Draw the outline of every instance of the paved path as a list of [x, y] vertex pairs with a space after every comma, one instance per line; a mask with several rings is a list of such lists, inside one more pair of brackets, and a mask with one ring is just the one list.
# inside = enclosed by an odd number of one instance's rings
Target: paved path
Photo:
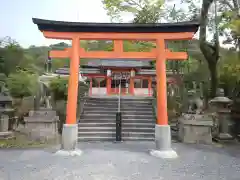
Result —
[[232, 148], [220, 148], [211, 146], [195, 145], [173, 144], [174, 149], [178, 152], [179, 158], [171, 160], [156, 159], [148, 154], [148, 150], [155, 146], [153, 143], [141, 143], [134, 142], [118, 144], [110, 143], [81, 143], [80, 146], [84, 153], [79, 157], [66, 157], [54, 155], [53, 150], [46, 149], [22, 150], [0, 150], [0, 180], [87, 180], [240, 180], [240, 148], [236, 147]]

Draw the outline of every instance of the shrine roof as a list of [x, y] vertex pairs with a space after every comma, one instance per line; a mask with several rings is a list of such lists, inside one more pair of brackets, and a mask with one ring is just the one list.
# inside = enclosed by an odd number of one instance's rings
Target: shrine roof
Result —
[[150, 68], [151, 66], [150, 62], [152, 61], [146, 60], [135, 60], [117, 59], [95, 59], [97, 60], [93, 59], [95, 60], [89, 60], [86, 66], [97, 67], [118, 67], [137, 68], [141, 68], [145, 67], [146, 68]]
[[187, 32], [197, 32], [199, 26], [199, 22], [195, 21], [182, 22], [174, 23], [158, 23], [152, 24], [148, 23], [144, 24], [122, 23], [104, 23], [82, 22], [72, 22], [58, 21], [33, 18], [33, 23], [38, 25], [38, 29], [42, 31], [64, 32], [108, 32], [129, 33], [166, 33]]

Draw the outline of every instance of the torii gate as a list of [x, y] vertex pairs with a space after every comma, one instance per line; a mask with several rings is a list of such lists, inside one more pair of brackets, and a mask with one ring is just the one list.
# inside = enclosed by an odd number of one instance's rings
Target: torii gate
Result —
[[[155, 129], [155, 139], [157, 151], [152, 151], [152, 154], [158, 156], [165, 157], [166, 154], [173, 154], [170, 156], [176, 156], [174, 152], [171, 149], [171, 136], [170, 127], [168, 124], [167, 105], [166, 70], [166, 59], [179, 60], [185, 60], [188, 56], [186, 52], [172, 52], [165, 47], [165, 40], [191, 40], [199, 27], [199, 22], [192, 22], [156, 24], [141, 24], [119, 23], [87, 23], [69, 22], [53, 21], [33, 18], [33, 22], [38, 25], [39, 30], [42, 31], [43, 35], [47, 38], [68, 40], [72, 40], [72, 47], [61, 51], [54, 50], [50, 52], [50, 57], [56, 57], [60, 58], [71, 57], [70, 66], [70, 75], [69, 79], [68, 92], [66, 124], [64, 125], [62, 137], [62, 148], [65, 150], [73, 150], [76, 148], [78, 132], [76, 117], [78, 86], [79, 67], [80, 63], [79, 59], [82, 58], [127, 59], [151, 59], [156, 60], [157, 97], [157, 119]], [[101, 51], [89, 52], [80, 47], [80, 40], [114, 40], [114, 50], [110, 52]], [[123, 40], [133, 40], [156, 41], [156, 48], [149, 52], [123, 52]]]

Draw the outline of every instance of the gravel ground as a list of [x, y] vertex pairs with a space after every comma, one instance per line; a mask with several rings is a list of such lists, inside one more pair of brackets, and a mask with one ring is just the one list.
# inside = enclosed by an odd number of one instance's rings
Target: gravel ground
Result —
[[34, 149], [22, 150], [18, 149], [0, 150], [0, 180], [87, 180], [240, 180], [240, 146], [233, 146], [226, 148], [222, 148], [214, 146], [194, 145], [187, 145], [174, 142], [173, 147], [177, 152], [179, 156], [177, 159], [168, 160], [156, 158], [149, 155], [149, 150], [154, 148], [154, 143], [148, 142], [140, 143], [138, 142], [120, 143], [121, 144], [109, 143], [80, 143], [78, 147], [84, 151], [81, 157], [69, 157], [59, 156], [54, 154], [56, 148], [50, 149]]

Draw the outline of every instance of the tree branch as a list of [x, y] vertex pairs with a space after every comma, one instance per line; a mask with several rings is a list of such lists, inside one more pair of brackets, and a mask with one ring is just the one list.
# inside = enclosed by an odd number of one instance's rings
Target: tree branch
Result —
[[[233, 5], [231, 4], [229, 0], [221, 0], [221, 3], [228, 6], [230, 9], [231, 10], [233, 11], [235, 9]], [[236, 0], [233, 0], [233, 4], [234, 2]]]

